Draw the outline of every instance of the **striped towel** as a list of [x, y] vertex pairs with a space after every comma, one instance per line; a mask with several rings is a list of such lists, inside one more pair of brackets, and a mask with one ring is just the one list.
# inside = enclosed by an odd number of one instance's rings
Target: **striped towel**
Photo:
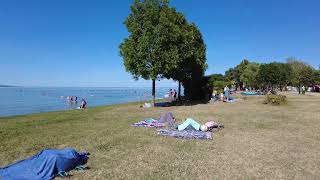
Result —
[[192, 130], [185, 130], [181, 131], [175, 130], [163, 129], [159, 129], [161, 130], [157, 130], [157, 134], [163, 136], [169, 136], [178, 138], [193, 139], [214, 139], [212, 138], [212, 134], [211, 132], [207, 132]]
[[152, 121], [148, 120], [144, 120], [133, 124], [130, 126], [137, 127], [152, 127], [150, 128], [164, 127], [168, 124], [166, 123], [160, 123], [156, 120], [153, 119]]

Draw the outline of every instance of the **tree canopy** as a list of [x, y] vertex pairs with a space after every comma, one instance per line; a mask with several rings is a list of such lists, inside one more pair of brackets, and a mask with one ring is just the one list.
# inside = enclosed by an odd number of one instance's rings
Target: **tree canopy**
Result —
[[215, 81], [225, 81], [225, 78], [223, 74], [212, 74], [208, 76], [209, 78], [209, 80], [210, 84], [214, 84]]
[[[224, 79], [225, 83], [229, 85], [233, 84], [240, 88], [245, 87], [261, 88], [274, 87], [282, 89], [289, 85], [298, 87], [300, 89], [301, 86], [312, 86], [320, 83], [320, 70], [317, 70], [311, 66], [302, 61], [298, 60], [294, 58], [288, 58], [286, 63], [279, 62], [275, 62], [262, 64], [251, 62], [245, 59], [241, 61], [241, 63], [225, 72]], [[221, 81], [221, 79], [216, 79], [212, 81]]]
[[150, 79], [154, 80], [161, 77], [163, 73], [169, 71], [167, 69], [170, 59], [166, 57], [173, 55], [171, 54], [175, 49], [164, 48], [166, 44], [165, 32], [166, 28], [164, 25], [166, 20], [165, 13], [162, 12], [169, 7], [167, 1], [153, 0], [145, 0], [143, 2], [136, 0], [131, 7], [131, 13], [125, 21], [125, 24], [130, 34], [120, 45], [120, 55], [123, 57], [126, 70], [132, 74], [135, 79], [141, 77], [145, 79]]
[[248, 63], [245, 67], [239, 78], [241, 82], [243, 82], [245, 86], [250, 87], [254, 87], [254, 88], [258, 87], [257, 81], [257, 77], [260, 65], [258, 63], [252, 62], [254, 63]]
[[287, 64], [285, 63], [274, 62], [267, 64], [263, 64], [261, 65], [258, 73], [257, 80], [260, 86], [263, 87], [279, 87], [282, 91], [282, 88], [290, 84], [292, 77], [292, 68]]
[[242, 60], [240, 64], [233, 68], [231, 68], [225, 72], [226, 79], [229, 81], [234, 81], [236, 86], [237, 87], [238, 87], [242, 88], [243, 86], [243, 82], [240, 78], [244, 71], [245, 71], [246, 67], [249, 63], [249, 61], [245, 59], [243, 60]]
[[293, 85], [298, 87], [299, 89], [299, 94], [300, 92], [300, 87], [303, 86], [311, 86], [315, 84], [319, 81], [320, 78], [316, 69], [307, 64], [300, 60], [298, 60], [294, 58], [288, 58], [287, 61], [287, 63], [291, 66], [293, 74], [292, 79], [292, 83]]
[[169, 7], [169, 0], [135, 0], [131, 8], [131, 13], [124, 22], [130, 34], [120, 45], [120, 54], [123, 58], [126, 71], [131, 73], [135, 80], [141, 78], [148, 80], [153, 80], [152, 93], [155, 98], [155, 80], [165, 78], [176, 80], [183, 83], [185, 87], [185, 92], [192, 91], [188, 88], [194, 87], [186, 82], [197, 76], [203, 76], [205, 68], [207, 68], [205, 54], [206, 49], [202, 37], [201, 32], [195, 24], [190, 24], [182, 13], [177, 12], [175, 8]]

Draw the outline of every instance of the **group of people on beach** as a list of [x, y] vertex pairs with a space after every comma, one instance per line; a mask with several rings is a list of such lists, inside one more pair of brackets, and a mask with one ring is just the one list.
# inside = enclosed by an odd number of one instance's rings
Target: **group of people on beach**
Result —
[[229, 87], [227, 86], [225, 86], [223, 92], [220, 93], [220, 94], [216, 91], [217, 90], [213, 91], [212, 98], [215, 100], [219, 100], [224, 102], [228, 102], [231, 98], [230, 97], [231, 91]]
[[[67, 100], [68, 103], [72, 102], [77, 103], [78, 97], [76, 96], [67, 96], [66, 100]], [[81, 109], [86, 108], [87, 102], [83, 99], [82, 98], [81, 103], [79, 108]]]
[[67, 96], [66, 99], [68, 102], [77, 102], [78, 97], [76, 96]]
[[170, 89], [168, 93], [167, 94], [168, 98], [172, 101], [178, 100], [177, 99], [177, 91], [174, 89]]

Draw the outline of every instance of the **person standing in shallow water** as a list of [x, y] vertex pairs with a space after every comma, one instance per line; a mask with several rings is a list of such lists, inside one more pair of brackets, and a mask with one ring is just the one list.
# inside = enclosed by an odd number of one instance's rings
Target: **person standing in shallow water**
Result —
[[82, 99], [80, 107], [81, 109], [86, 108], [87, 102], [83, 99]]
[[176, 100], [177, 98], [177, 93], [175, 89], [174, 90], [173, 95], [173, 99]]
[[173, 90], [171, 88], [169, 91], [169, 101], [172, 101], [173, 97]]

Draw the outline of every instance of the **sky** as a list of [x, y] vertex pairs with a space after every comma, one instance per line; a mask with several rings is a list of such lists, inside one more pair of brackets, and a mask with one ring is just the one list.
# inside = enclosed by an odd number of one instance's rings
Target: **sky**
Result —
[[[131, 0], [27, 0], [0, 0], [0, 84], [24, 86], [52, 86], [75, 87], [150, 87], [152, 82], [143, 80], [135, 81], [129, 73], [125, 71], [122, 59], [119, 55], [119, 44], [129, 35], [123, 23], [130, 12]], [[237, 65], [243, 59], [264, 63], [275, 61], [285, 62], [285, 58], [292, 57], [300, 59], [317, 68], [320, 64], [320, 0], [196, 0], [171, 0], [170, 5], [186, 15], [189, 22], [194, 22], [202, 32], [207, 49], [206, 55], [208, 67], [205, 74], [223, 73], [228, 69]], [[166, 87], [176, 86], [178, 83], [168, 80], [157, 81], [157, 86]]]

